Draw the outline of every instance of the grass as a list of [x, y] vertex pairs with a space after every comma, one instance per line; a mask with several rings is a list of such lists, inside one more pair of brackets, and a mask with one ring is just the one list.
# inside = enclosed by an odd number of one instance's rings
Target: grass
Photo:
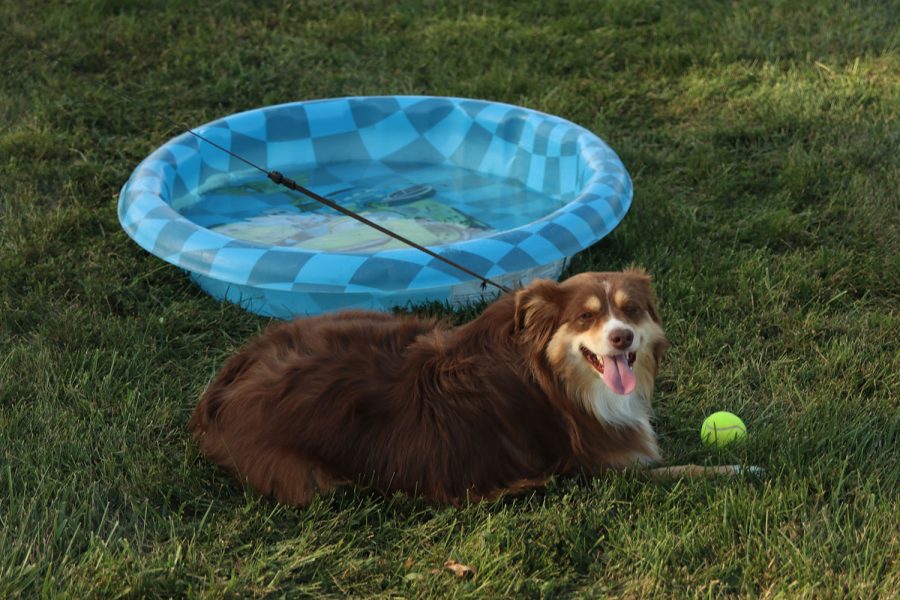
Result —
[[[501, 597], [895, 597], [900, 589], [900, 306], [900, 123], [900, 6], [895, 2], [780, 1], [747, 3], [634, 0], [545, 2], [269, 2], [262, 6], [233, 2], [94, 1], [30, 3], [0, 0], [0, 415], [0, 597], [191, 597], [320, 596]], [[462, 508], [432, 508], [413, 500], [350, 492], [319, 500], [306, 511], [286, 509], [251, 494], [201, 459], [184, 426], [200, 392], [224, 359], [267, 322], [206, 297], [175, 269], [141, 250], [123, 234], [116, 218], [116, 193], [138, 161], [178, 131], [156, 113], [194, 125], [240, 110], [294, 99], [380, 93], [416, 93], [490, 98], [558, 114], [596, 131], [618, 151], [635, 180], [635, 204], [620, 228], [576, 259], [572, 271], [642, 265], [653, 272], [672, 348], [660, 374], [656, 410], [662, 446], [670, 462], [746, 462], [766, 467], [766, 479], [648, 485], [630, 475], [562, 480], [531, 496]], [[731, 409], [749, 423], [749, 443], [723, 455], [701, 449], [697, 434], [704, 414]], [[437, 570], [450, 558], [474, 566], [478, 576], [465, 582]], [[98, 83], [103, 82], [137, 99], [130, 104]]]

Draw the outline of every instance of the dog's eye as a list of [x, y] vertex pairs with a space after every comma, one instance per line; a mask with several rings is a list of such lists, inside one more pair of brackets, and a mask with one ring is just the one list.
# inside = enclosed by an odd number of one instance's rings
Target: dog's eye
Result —
[[637, 304], [629, 303], [621, 307], [621, 309], [625, 314], [630, 315], [638, 315], [641, 310]]
[[590, 320], [594, 317], [594, 313], [591, 311], [585, 311], [578, 316], [581, 321], [585, 321]]

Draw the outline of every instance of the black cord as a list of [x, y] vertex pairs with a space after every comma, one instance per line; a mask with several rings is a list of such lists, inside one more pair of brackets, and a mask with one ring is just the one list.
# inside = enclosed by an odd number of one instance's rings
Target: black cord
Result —
[[[157, 117], [184, 130], [204, 142], [257, 170], [265, 174], [270, 180], [291, 190], [302, 194], [322, 204], [377, 230], [382, 233], [431, 256], [481, 281], [482, 290], [486, 289], [486, 285], [491, 285], [504, 292], [511, 293], [511, 289], [493, 281], [417, 243], [378, 224], [312, 191], [277, 171], [270, 171], [198, 133], [188, 126], [175, 120], [160, 112], [154, 111]], [[136, 100], [106, 83], [99, 80], [100, 85], [130, 103], [137, 104]], [[52, 61], [58, 62], [55, 58], [38, 48], [34, 48], [39, 52]]]

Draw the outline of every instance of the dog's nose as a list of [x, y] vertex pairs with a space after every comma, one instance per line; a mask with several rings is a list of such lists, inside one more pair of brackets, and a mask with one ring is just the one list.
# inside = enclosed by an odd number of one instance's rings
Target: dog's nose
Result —
[[609, 334], [609, 342], [616, 350], [625, 350], [630, 347], [634, 339], [634, 332], [629, 329], [620, 328], [612, 330]]

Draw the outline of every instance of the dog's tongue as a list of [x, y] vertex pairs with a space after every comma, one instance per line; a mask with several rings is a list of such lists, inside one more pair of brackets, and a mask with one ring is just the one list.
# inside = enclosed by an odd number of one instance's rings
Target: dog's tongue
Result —
[[603, 380], [610, 389], [616, 393], [622, 395], [627, 395], [633, 392], [636, 385], [636, 381], [635, 376], [631, 368], [628, 364], [627, 356], [623, 354], [610, 356], [604, 356], [604, 365]]

